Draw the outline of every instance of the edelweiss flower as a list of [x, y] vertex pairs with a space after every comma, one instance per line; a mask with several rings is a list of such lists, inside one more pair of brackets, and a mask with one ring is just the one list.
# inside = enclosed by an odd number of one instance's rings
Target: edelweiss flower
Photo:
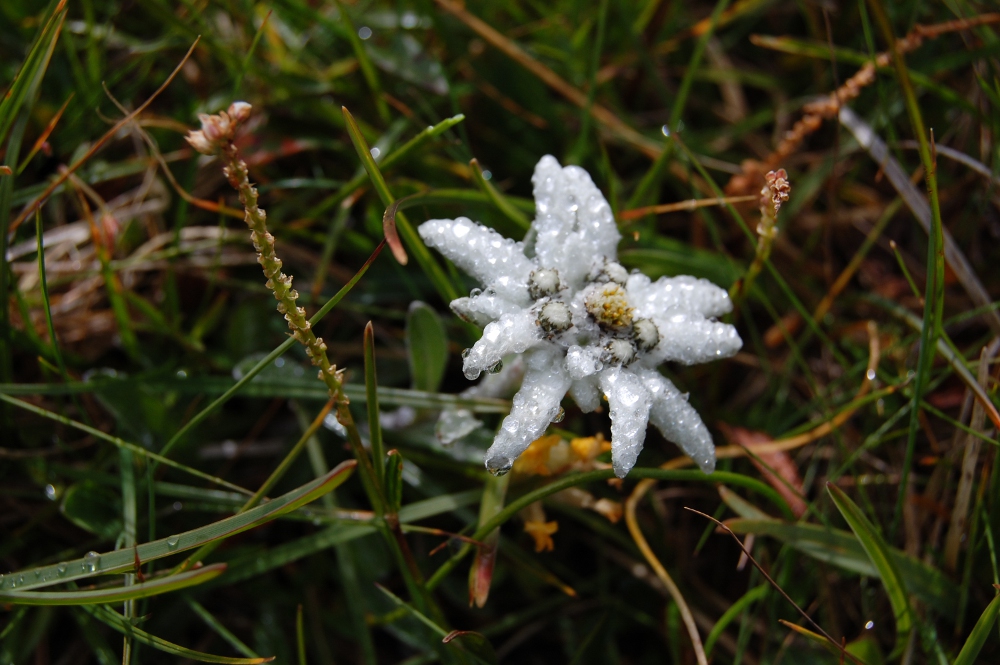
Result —
[[466, 218], [427, 221], [418, 228], [422, 239], [479, 281], [484, 287], [450, 303], [457, 315], [486, 327], [481, 340], [463, 354], [465, 377], [475, 380], [483, 371], [498, 372], [504, 355], [524, 353], [525, 375], [509, 412], [486, 455], [486, 467], [496, 475], [508, 472], [519, 455], [553, 423], [562, 419], [561, 399], [568, 393], [585, 413], [597, 409], [603, 393], [609, 403], [612, 426], [612, 461], [616, 475], [623, 478], [636, 462], [649, 421], [697, 462], [703, 471], [711, 472], [715, 465], [714, 447], [707, 428], [683, 394], [654, 368], [667, 360], [693, 364], [733, 355], [743, 345], [734, 327], [714, 320], [733, 308], [727, 292], [705, 280], [684, 275], [652, 281], [640, 272], [628, 273], [615, 259], [620, 236], [609, 205], [584, 169], [573, 166], [563, 167], [550, 155], [538, 162], [532, 179], [537, 213], [525, 243], [516, 242]]

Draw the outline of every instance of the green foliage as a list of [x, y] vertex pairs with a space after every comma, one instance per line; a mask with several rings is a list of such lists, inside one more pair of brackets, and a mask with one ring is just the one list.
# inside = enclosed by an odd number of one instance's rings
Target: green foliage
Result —
[[[634, 507], [639, 530], [690, 606], [712, 663], [996, 663], [1000, 484], [997, 356], [1000, 243], [1000, 28], [985, 2], [774, 3], [766, 0], [485, 2], [481, 0], [146, 2], [0, 1], [0, 424], [0, 663], [86, 662], [349, 663], [697, 663], [683, 613], [616, 514], [643, 478], [658, 483]], [[510, 394], [465, 397], [460, 355], [481, 334], [447, 307], [473, 283], [420, 241], [415, 229], [425, 219], [467, 216], [531, 246], [532, 167], [544, 153], [588, 169], [620, 220], [622, 264], [651, 276], [694, 274], [741, 294], [732, 318], [745, 344], [733, 361], [663, 369], [699, 409], [723, 453], [713, 476], [681, 467], [677, 450], [651, 430], [639, 463], [622, 485], [611, 485], [605, 457], [565, 473], [489, 477], [481, 455], [510, 405]], [[336, 405], [275, 310], [249, 244], [241, 205], [212, 160], [196, 158], [183, 139], [202, 113], [218, 112], [239, 97], [254, 105], [252, 120], [237, 141], [311, 325], [348, 381]], [[635, 217], [620, 213], [641, 206], [761, 192], [760, 166], [817, 98], [828, 96], [914, 26], [957, 21], [950, 29], [925, 31], [844, 97], [855, 119], [840, 126], [833, 108], [780, 160], [793, 186], [769, 257], [755, 278], [757, 203], [738, 202]], [[549, 432], [569, 439], [611, 434], [607, 411], [584, 415], [567, 400], [565, 418]], [[483, 423], [450, 447], [439, 444], [434, 427], [442, 409]], [[783, 595], [730, 542], [684, 506], [727, 520]], [[553, 552], [536, 552], [523, 524], [556, 525]], [[750, 461], [737, 444], [763, 440], [796, 441], [783, 452], [755, 450]], [[802, 626], [789, 598], [838, 642]]]

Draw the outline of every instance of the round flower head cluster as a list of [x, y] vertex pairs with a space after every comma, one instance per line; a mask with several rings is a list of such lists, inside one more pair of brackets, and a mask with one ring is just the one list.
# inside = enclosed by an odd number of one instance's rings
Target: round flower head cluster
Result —
[[733, 308], [727, 292], [705, 280], [687, 276], [662, 278], [654, 282], [641, 273], [630, 273], [615, 260], [620, 235], [607, 202], [584, 169], [573, 166], [563, 167], [550, 155], [538, 162], [532, 179], [537, 213], [528, 235], [534, 246], [516, 242], [466, 218], [427, 221], [418, 228], [422, 239], [484, 285], [450, 304], [460, 317], [485, 327], [482, 338], [463, 354], [465, 377], [475, 380], [483, 371], [498, 372], [507, 354], [524, 354], [524, 381], [486, 456], [486, 467], [495, 474], [507, 473], [516, 458], [555, 421], [562, 418], [560, 403], [567, 392], [585, 413], [598, 409], [602, 394], [608, 401], [612, 423], [612, 461], [616, 475], [623, 478], [635, 463], [644, 441], [648, 421], [683, 449], [706, 473], [714, 470], [715, 458], [711, 435], [685, 395], [654, 368], [666, 361], [694, 364], [733, 355], [743, 345], [734, 327], [714, 320]]

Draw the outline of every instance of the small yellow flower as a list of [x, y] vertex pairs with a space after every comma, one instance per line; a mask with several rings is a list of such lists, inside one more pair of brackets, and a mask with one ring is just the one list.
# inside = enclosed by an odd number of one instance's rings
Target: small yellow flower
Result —
[[535, 544], [535, 552], [554, 551], [554, 541], [550, 536], [558, 531], [558, 523], [555, 521], [548, 522], [534, 521], [527, 521], [524, 525], [524, 531], [533, 537]]

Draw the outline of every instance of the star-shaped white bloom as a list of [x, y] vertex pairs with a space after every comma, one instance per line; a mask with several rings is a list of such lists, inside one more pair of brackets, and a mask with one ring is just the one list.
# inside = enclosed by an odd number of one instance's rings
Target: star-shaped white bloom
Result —
[[715, 454], [710, 433], [685, 396], [654, 368], [666, 361], [694, 364], [734, 355], [743, 344], [734, 327], [714, 320], [733, 309], [727, 292], [706, 280], [687, 276], [665, 277], [654, 282], [639, 272], [628, 273], [616, 260], [619, 233], [609, 205], [586, 171], [576, 166], [563, 167], [550, 155], [538, 162], [532, 179], [537, 212], [526, 244], [507, 239], [491, 229], [465, 218], [426, 221], [418, 228], [422, 239], [479, 281], [484, 288], [450, 303], [460, 317], [485, 326], [481, 340], [463, 354], [465, 377], [475, 379], [484, 371], [498, 371], [503, 357], [513, 353], [524, 354], [525, 379], [486, 456], [486, 467], [496, 475], [509, 471], [515, 459], [563, 413], [559, 403], [568, 392], [584, 413], [597, 409], [602, 394], [608, 399], [612, 424], [612, 460], [616, 475], [623, 478], [636, 463], [649, 421], [669, 440], [679, 445], [707, 474], [715, 468]]

